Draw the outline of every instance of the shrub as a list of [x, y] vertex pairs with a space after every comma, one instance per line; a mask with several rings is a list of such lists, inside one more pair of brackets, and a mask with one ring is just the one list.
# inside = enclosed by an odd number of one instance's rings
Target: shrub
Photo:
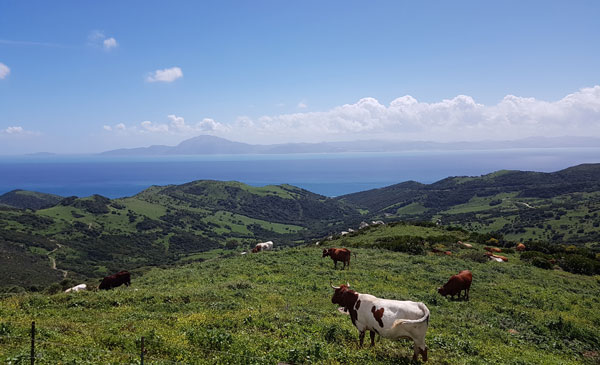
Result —
[[534, 257], [532, 261], [530, 262], [535, 266], [544, 269], [552, 269], [553, 265], [547, 260], [543, 258], [539, 257]]
[[547, 260], [550, 259], [550, 256], [544, 253], [536, 251], [528, 251], [521, 253], [520, 258], [521, 260], [525, 260], [526, 261], [531, 260], [535, 258], [542, 258]]
[[572, 273], [588, 275], [600, 274], [600, 263], [596, 261], [577, 254], [573, 254], [571, 255], [567, 255], [560, 261], [560, 265], [564, 270]]
[[481, 263], [484, 263], [488, 261], [488, 259], [486, 255], [480, 252], [474, 251], [469, 251], [462, 253], [459, 257], [466, 260], [470, 260]]

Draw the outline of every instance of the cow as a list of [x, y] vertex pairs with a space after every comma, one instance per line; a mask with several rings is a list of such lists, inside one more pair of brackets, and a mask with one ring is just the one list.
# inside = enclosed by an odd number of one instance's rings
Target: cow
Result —
[[458, 298], [460, 299], [461, 290], [466, 292], [464, 297], [467, 301], [469, 297], [469, 292], [472, 281], [472, 273], [468, 270], [461, 270], [457, 275], [453, 275], [443, 287], [438, 288], [438, 293], [445, 297], [449, 295], [454, 299], [454, 295], [458, 294]]
[[272, 241], [269, 241], [265, 242], [259, 243], [252, 249], [252, 253], [256, 253], [262, 251], [271, 250], [273, 247], [273, 243]]
[[65, 290], [65, 293], [75, 292], [82, 291], [87, 289], [87, 285], [84, 283], [82, 284], [80, 284]]
[[524, 251], [526, 250], [526, 246], [522, 243], [518, 243], [518, 244], [515, 248], [516, 251]]
[[130, 273], [127, 271], [121, 271], [117, 273], [106, 277], [102, 279], [98, 289], [104, 289], [106, 290], [114, 288], [124, 284], [128, 286], [130, 285]]
[[[339, 248], [331, 248], [327, 249], [323, 249], [322, 257], [330, 256], [334, 263], [334, 268], [337, 268], [337, 262], [342, 261], [344, 265], [342, 268], [342, 271], [346, 266], [350, 267], [351, 251], [345, 248], [337, 249]], [[356, 253], [354, 253], [354, 254], [356, 258]]]
[[335, 290], [331, 302], [335, 304], [341, 305], [350, 315], [353, 324], [359, 332], [360, 347], [363, 346], [365, 331], [370, 330], [371, 346], [375, 345], [375, 333], [382, 337], [392, 339], [408, 338], [414, 341], [413, 361], [418, 360], [418, 354], [422, 355], [423, 361], [427, 361], [427, 348], [425, 342], [425, 337], [428, 326], [430, 312], [424, 303], [418, 302], [381, 299], [369, 294], [362, 294], [350, 289], [348, 284], [337, 287], [330, 285]]
[[495, 247], [486, 247], [488, 246], [484, 247], [484, 248], [486, 251], [499, 253], [503, 251], [499, 248]]
[[504, 256], [500, 255], [496, 255], [491, 253], [492, 252], [486, 252], [486, 255], [492, 260], [499, 262], [507, 262], [508, 260], [508, 258]]
[[465, 243], [461, 241], [458, 241], [457, 244], [462, 247], [464, 248], [468, 248], [470, 249], [474, 247], [471, 244]]

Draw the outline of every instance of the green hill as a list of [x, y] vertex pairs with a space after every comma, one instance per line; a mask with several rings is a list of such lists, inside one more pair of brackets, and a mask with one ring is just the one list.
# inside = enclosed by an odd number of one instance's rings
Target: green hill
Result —
[[[0, 299], [0, 362], [15, 363], [29, 361], [29, 327], [34, 318], [38, 332], [36, 340], [38, 361], [45, 363], [136, 363], [139, 359], [141, 336], [145, 337], [147, 363], [250, 364], [305, 363], [334, 364], [409, 364], [413, 345], [409, 340], [394, 341], [378, 338], [375, 348], [357, 348], [358, 333], [347, 316], [339, 313], [331, 302], [332, 291], [329, 285], [349, 282], [356, 291], [390, 299], [423, 301], [432, 312], [426, 339], [431, 364], [597, 364], [600, 339], [599, 278], [537, 268], [520, 259], [517, 253], [504, 253], [510, 260], [502, 263], [473, 260], [483, 253], [482, 245], [472, 241], [472, 251], [448, 246], [454, 253], [449, 256], [426, 252], [411, 254], [378, 248], [363, 248], [374, 242], [388, 242], [395, 237], [431, 237], [447, 235], [457, 238], [468, 238], [468, 233], [441, 227], [398, 224], [376, 227], [316, 245], [245, 255], [231, 254], [170, 268], [155, 268], [143, 274], [134, 273], [131, 286], [108, 291], [50, 295], [22, 294]], [[436, 288], [461, 269], [471, 269], [474, 278], [469, 301], [454, 301], [437, 295]], [[350, 270], [334, 270], [331, 259], [321, 257], [322, 247], [340, 247], [345, 245], [355, 246]]]
[[[482, 234], [494, 233], [488, 237], [509, 241], [572, 246], [577, 250], [588, 249], [581, 255], [590, 260], [600, 249], [600, 164], [578, 166], [553, 173], [502, 171], [479, 177], [451, 177], [429, 185], [409, 182], [332, 199], [289, 185], [254, 187], [237, 182], [197, 181], [181, 185], [153, 186], [132, 197], [111, 199], [97, 195], [84, 198], [71, 197], [62, 199], [55, 205], [34, 211], [0, 206], [0, 237], [6, 250], [12, 250], [16, 262], [31, 262], [27, 270], [33, 270], [21, 286], [27, 288], [37, 285], [46, 286], [50, 278], [67, 271], [67, 278], [99, 278], [122, 269], [132, 270], [149, 266], [177, 264], [202, 259], [204, 252], [214, 250], [247, 250], [259, 241], [274, 240], [277, 246], [292, 246], [359, 227], [359, 222], [372, 220], [437, 222], [446, 226], [451, 225]], [[42, 251], [31, 243], [40, 237], [54, 242]], [[33, 240], [14, 242], [12, 233], [30, 235]], [[377, 243], [378, 247], [387, 247], [411, 239], [398, 238], [399, 242]], [[51, 258], [55, 260], [57, 269], [46, 275]], [[0, 290], [16, 285], [14, 280], [0, 283]], [[10, 271], [10, 265], [0, 265], [0, 275]], [[594, 272], [593, 264], [581, 272]], [[561, 252], [547, 251], [545, 255], [556, 255]], [[36, 196], [21, 191], [21, 196]], [[441, 244], [445, 237], [436, 237]]]
[[455, 224], [479, 232], [498, 232], [513, 240], [530, 241], [538, 240], [559, 243], [567, 242], [581, 245], [600, 242], [600, 164], [585, 164], [552, 173], [513, 171], [504, 170], [478, 177], [450, 177], [429, 185], [409, 182], [343, 196], [337, 199], [366, 208], [370, 214], [394, 219], [439, 221], [444, 224]]
[[[145, 266], [173, 264], [182, 260], [189, 260], [206, 251], [221, 248], [247, 248], [259, 241], [274, 240], [278, 246], [296, 244], [310, 238], [334, 231], [345, 222], [361, 219], [358, 211], [347, 204], [288, 185], [254, 187], [236, 182], [198, 181], [187, 184], [160, 187], [154, 186], [132, 197], [112, 200], [99, 195], [83, 198], [71, 197], [62, 199], [57, 205], [34, 212], [6, 208], [0, 211], [0, 231], [18, 232], [54, 239], [61, 247], [53, 253], [58, 268], [83, 277], [100, 277], [125, 268], [129, 270]], [[39, 260], [48, 262], [47, 252], [25, 248], [28, 254], [37, 254]], [[0, 268], [0, 274], [7, 269]], [[43, 276], [41, 271], [35, 277]]]
[[63, 199], [63, 197], [57, 195], [21, 190], [14, 190], [1, 195], [0, 196], [0, 205], [4, 205], [16, 208], [38, 210], [47, 207], [53, 206]]

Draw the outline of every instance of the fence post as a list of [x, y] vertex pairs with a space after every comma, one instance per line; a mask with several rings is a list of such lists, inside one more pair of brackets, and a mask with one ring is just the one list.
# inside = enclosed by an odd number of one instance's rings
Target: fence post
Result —
[[144, 363], [144, 350], [145, 352], [144, 345], [144, 339], [145, 339], [143, 335], [141, 338], [141, 365], [145, 364]]
[[35, 321], [32, 321], [31, 328], [31, 353], [30, 355], [31, 365], [34, 365], [35, 359]]

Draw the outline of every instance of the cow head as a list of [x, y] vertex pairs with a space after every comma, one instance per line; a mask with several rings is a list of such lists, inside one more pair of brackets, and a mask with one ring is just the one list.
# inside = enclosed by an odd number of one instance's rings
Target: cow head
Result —
[[336, 287], [332, 285], [330, 286], [335, 290], [331, 301], [334, 304], [338, 304], [346, 308], [353, 308], [358, 298], [358, 294], [354, 291], [349, 289], [349, 283]]
[[329, 255], [329, 250], [327, 249], [323, 249], [323, 252], [322, 257], [330, 256]]
[[443, 287], [439, 287], [437, 290], [440, 295], [445, 296], [447, 295], [447, 290]]

